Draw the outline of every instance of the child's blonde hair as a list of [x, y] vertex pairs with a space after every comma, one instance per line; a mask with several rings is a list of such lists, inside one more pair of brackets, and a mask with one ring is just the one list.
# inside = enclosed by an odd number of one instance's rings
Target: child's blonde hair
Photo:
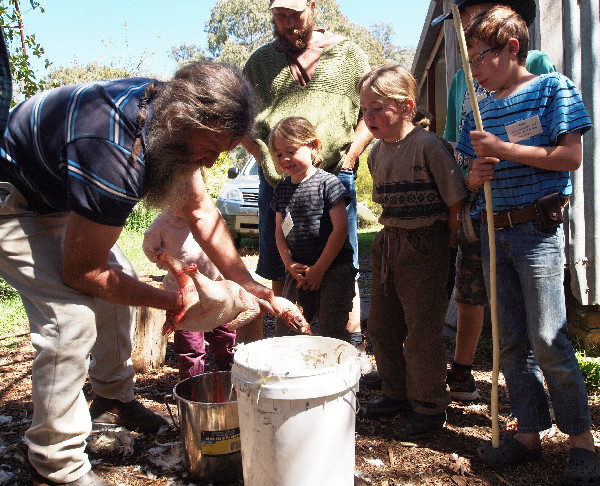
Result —
[[276, 169], [280, 174], [283, 173], [276, 157], [274, 145], [276, 140], [279, 139], [292, 144], [307, 145], [312, 144], [316, 145], [312, 153], [312, 162], [313, 166], [317, 167], [323, 162], [322, 153], [322, 145], [313, 126], [307, 119], [297, 116], [282, 118], [274, 127], [271, 132], [268, 139], [268, 147]]
[[471, 21], [465, 30], [465, 39], [467, 47], [471, 47], [478, 40], [492, 48], [500, 50], [508, 43], [509, 39], [514, 38], [519, 41], [519, 49], [517, 55], [517, 60], [520, 65], [525, 65], [529, 46], [529, 32], [526, 24], [522, 17], [509, 7], [505, 6], [496, 6], [488, 10], [486, 10], [471, 18]]
[[416, 109], [416, 101], [418, 96], [416, 81], [410, 72], [405, 68], [399, 65], [393, 64], [386, 64], [375, 69], [365, 74], [358, 83], [357, 90], [359, 94], [366, 89], [370, 89], [378, 95], [390, 99], [395, 100], [398, 106], [406, 100], [412, 100], [413, 104], [413, 110], [410, 117], [411, 121]]

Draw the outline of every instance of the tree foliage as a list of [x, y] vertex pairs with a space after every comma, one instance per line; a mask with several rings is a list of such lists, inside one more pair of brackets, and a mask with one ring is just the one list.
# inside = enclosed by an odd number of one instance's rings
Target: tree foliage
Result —
[[44, 79], [46, 86], [50, 88], [71, 84], [94, 81], [113, 79], [129, 78], [132, 74], [125, 69], [109, 66], [101, 65], [98, 63], [94, 62], [84, 66], [75, 65], [68, 67], [61, 66], [57, 69], [52, 70]]
[[366, 28], [358, 24], [350, 22], [348, 18], [342, 12], [336, 0], [319, 0], [315, 17], [315, 23], [317, 28], [323, 28], [345, 36], [354, 42], [367, 54], [371, 67], [375, 67], [384, 63], [383, 50], [382, 46], [378, 39]]
[[179, 46], [175, 46], [171, 47], [171, 51], [170, 56], [178, 63], [184, 62], [188, 62], [192, 60], [204, 60], [206, 57], [201, 47], [194, 44], [187, 45], [185, 43]]
[[[230, 62], [242, 68], [252, 52], [263, 44], [270, 42], [273, 38], [272, 16], [265, 0], [217, 0], [211, 11], [211, 15], [205, 26], [208, 40], [207, 57], [222, 62]], [[318, 0], [315, 16], [316, 28], [324, 28], [345, 36], [357, 43], [367, 54], [372, 68], [389, 61], [400, 62], [404, 51], [391, 43], [393, 29], [387, 24], [377, 24], [371, 31], [361, 25], [350, 22], [341, 10], [336, 0]], [[199, 59], [206, 55], [197, 45], [188, 57], [180, 56], [180, 52], [190, 53], [188, 46], [184, 45], [172, 48], [172, 57], [178, 61], [187, 61]]]
[[[44, 80], [38, 79], [30, 64], [30, 56], [42, 58], [44, 53], [42, 46], [37, 42], [34, 34], [28, 34], [23, 25], [19, 0], [7, 0], [0, 3], [0, 21], [9, 54], [10, 65], [13, 82], [13, 104], [45, 88]], [[31, 9], [39, 9], [43, 14], [44, 8], [40, 3], [34, 0], [28, 0]], [[49, 60], [45, 58], [46, 69], [50, 64]]]
[[241, 67], [252, 52], [260, 46], [272, 40], [271, 15], [266, 0], [217, 0], [211, 11], [211, 15], [206, 25], [206, 29], [208, 41], [208, 51], [211, 57], [218, 61], [231, 62]]
[[401, 65], [410, 70], [416, 51], [415, 47], [402, 48], [393, 44], [392, 39], [394, 31], [391, 25], [387, 23], [376, 23], [371, 26], [371, 31], [375, 37], [380, 43], [382, 47], [382, 54], [386, 63], [396, 63]]

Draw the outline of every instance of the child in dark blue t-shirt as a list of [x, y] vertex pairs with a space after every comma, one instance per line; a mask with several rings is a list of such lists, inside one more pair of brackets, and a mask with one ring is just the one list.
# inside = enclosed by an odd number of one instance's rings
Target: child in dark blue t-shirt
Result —
[[[321, 159], [321, 145], [312, 126], [306, 119], [299, 117], [289, 117], [281, 120], [274, 128], [269, 138], [269, 148], [277, 168], [288, 176], [276, 186], [271, 206], [276, 213], [276, 240], [278, 249], [286, 268], [286, 278], [282, 296], [301, 306], [308, 323], [318, 314], [318, 327], [320, 335], [344, 339], [348, 337], [346, 328], [354, 294], [354, 277], [357, 271], [353, 265], [353, 253], [348, 238], [346, 206], [349, 201], [348, 193], [337, 177], [317, 167]], [[277, 317], [275, 335], [282, 335], [290, 332]]]

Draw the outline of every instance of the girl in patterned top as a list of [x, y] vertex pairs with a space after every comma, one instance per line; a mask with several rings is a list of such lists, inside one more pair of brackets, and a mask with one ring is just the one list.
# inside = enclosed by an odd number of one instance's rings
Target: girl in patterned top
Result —
[[408, 440], [441, 429], [445, 422], [445, 411], [450, 401], [450, 394], [445, 384], [446, 354], [442, 330], [448, 304], [446, 285], [450, 246], [455, 246], [458, 223], [457, 216], [467, 193], [450, 145], [434, 133], [413, 124], [417, 93], [416, 81], [407, 70], [398, 65], [384, 65], [363, 76], [359, 84], [361, 107], [367, 127], [378, 140], [368, 156], [368, 164], [373, 180], [373, 200], [383, 205], [379, 222], [385, 226], [374, 239], [372, 250], [372, 287], [367, 328], [372, 341], [378, 370], [383, 379], [382, 396], [367, 406], [367, 414], [394, 415], [404, 411], [409, 415], [396, 426], [395, 435], [399, 440]]

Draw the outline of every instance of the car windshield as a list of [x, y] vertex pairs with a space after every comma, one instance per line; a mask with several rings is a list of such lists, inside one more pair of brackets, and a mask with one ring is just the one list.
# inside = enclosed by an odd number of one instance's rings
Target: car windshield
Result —
[[251, 157], [246, 163], [242, 171], [244, 175], [258, 176], [258, 165], [253, 157]]

